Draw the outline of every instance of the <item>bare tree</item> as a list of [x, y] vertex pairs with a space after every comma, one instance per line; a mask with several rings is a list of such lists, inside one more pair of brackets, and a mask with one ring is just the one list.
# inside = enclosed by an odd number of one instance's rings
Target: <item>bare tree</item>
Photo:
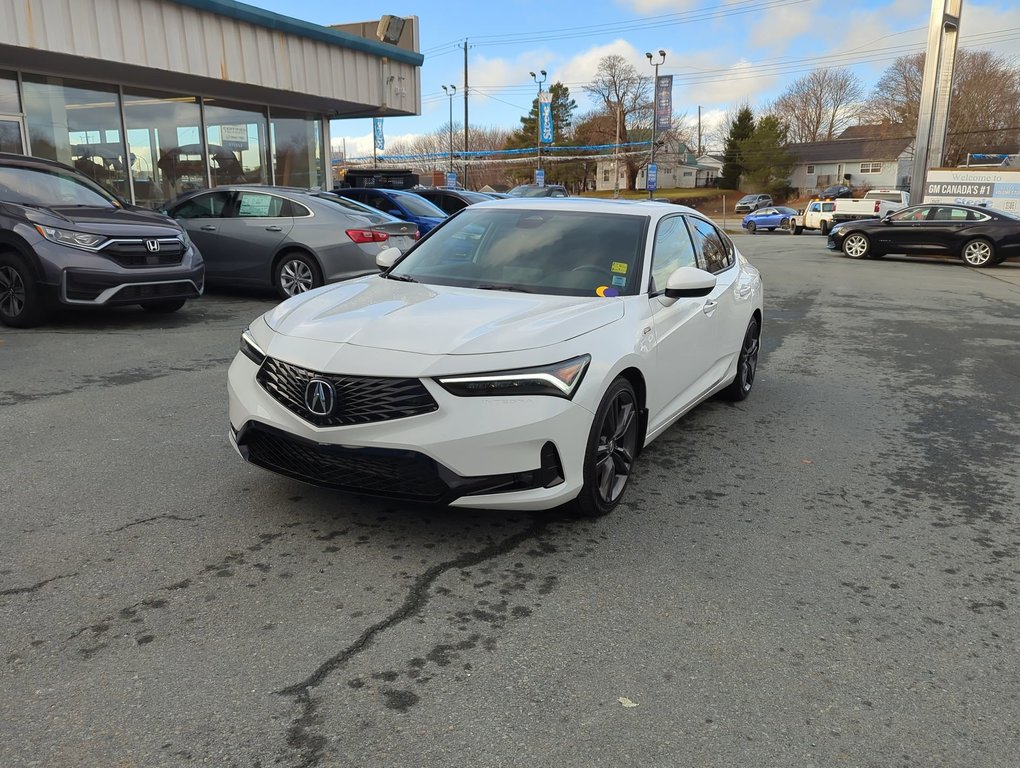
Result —
[[797, 142], [830, 141], [858, 118], [864, 93], [860, 79], [847, 68], [832, 69], [817, 69], [795, 81], [773, 102], [765, 107], [764, 113], [774, 115], [788, 127], [790, 141]]
[[[614, 141], [618, 131], [620, 143], [627, 143], [631, 128], [637, 128], [643, 120], [648, 118], [644, 115], [650, 110], [651, 77], [640, 75], [634, 66], [618, 55], [609, 55], [601, 59], [592, 82], [584, 86], [584, 90], [590, 97], [604, 106], [605, 110], [614, 120]], [[637, 171], [648, 159], [629, 155], [624, 158], [627, 178], [627, 189], [636, 190]]]
[[[943, 162], [947, 165], [956, 165], [964, 161], [968, 152], [1001, 151], [1016, 152], [1020, 141], [1020, 66], [1010, 59], [992, 52], [961, 49], [958, 54], [951, 98], [947, 138]], [[923, 53], [896, 59], [878, 81], [868, 104], [867, 117], [874, 122], [885, 121], [891, 124], [897, 135], [914, 136], [916, 131], [925, 58]]]

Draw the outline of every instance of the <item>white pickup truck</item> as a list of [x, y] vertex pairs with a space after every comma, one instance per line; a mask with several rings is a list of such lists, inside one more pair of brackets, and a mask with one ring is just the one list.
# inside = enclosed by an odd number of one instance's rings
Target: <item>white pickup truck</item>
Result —
[[835, 209], [835, 200], [811, 200], [803, 212], [793, 218], [791, 230], [793, 234], [798, 235], [805, 230], [820, 230], [822, 234], [826, 235], [833, 225], [833, 216]]
[[909, 205], [909, 193], [901, 190], [889, 189], [871, 189], [861, 199], [837, 199], [832, 218], [834, 222], [840, 222], [871, 218], [882, 218], [887, 215]]

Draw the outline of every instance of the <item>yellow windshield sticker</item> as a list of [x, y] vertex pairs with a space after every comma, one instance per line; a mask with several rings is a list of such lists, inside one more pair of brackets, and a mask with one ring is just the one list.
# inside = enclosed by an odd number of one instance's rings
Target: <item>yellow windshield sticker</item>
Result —
[[611, 271], [615, 273], [626, 274], [628, 270], [628, 264], [623, 262], [613, 262], [611, 266]]

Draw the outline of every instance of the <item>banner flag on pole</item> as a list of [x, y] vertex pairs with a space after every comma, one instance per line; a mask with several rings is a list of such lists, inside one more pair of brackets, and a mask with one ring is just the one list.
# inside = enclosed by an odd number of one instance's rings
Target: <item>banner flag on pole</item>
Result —
[[383, 127], [383, 118], [373, 118], [373, 122], [374, 142], [376, 150], [383, 150], [385, 146]]
[[544, 91], [539, 96], [539, 116], [540, 142], [546, 144], [551, 144], [553, 141], [554, 130], [551, 106], [552, 93], [548, 91]]
[[672, 97], [673, 75], [660, 75], [657, 79], [655, 91], [655, 122], [657, 130], [669, 130], [672, 126]]

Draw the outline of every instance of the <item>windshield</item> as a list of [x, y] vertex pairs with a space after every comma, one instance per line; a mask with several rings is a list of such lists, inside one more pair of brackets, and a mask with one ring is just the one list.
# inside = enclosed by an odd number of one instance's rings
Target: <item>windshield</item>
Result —
[[550, 191], [548, 187], [532, 185], [519, 185], [508, 192], [509, 195], [515, 197], [542, 197], [549, 196]]
[[368, 205], [355, 200], [324, 192], [315, 196], [319, 199], [336, 205], [350, 213], [367, 217], [374, 222], [391, 222], [400, 221], [399, 219]]
[[647, 216], [552, 210], [511, 210], [466, 208], [423, 241], [392, 269], [388, 276], [431, 284], [573, 296], [636, 295], [640, 287]]
[[394, 195], [395, 199], [414, 216], [441, 218], [446, 218], [447, 214], [441, 209], [429, 201], [413, 193]]
[[68, 206], [118, 208], [120, 204], [114, 196], [87, 178], [66, 170], [53, 168], [0, 167], [0, 200], [7, 202], [52, 207]]
[[755, 202], [759, 199], [757, 195], [748, 195], [741, 198], [737, 203], [746, 203]]

